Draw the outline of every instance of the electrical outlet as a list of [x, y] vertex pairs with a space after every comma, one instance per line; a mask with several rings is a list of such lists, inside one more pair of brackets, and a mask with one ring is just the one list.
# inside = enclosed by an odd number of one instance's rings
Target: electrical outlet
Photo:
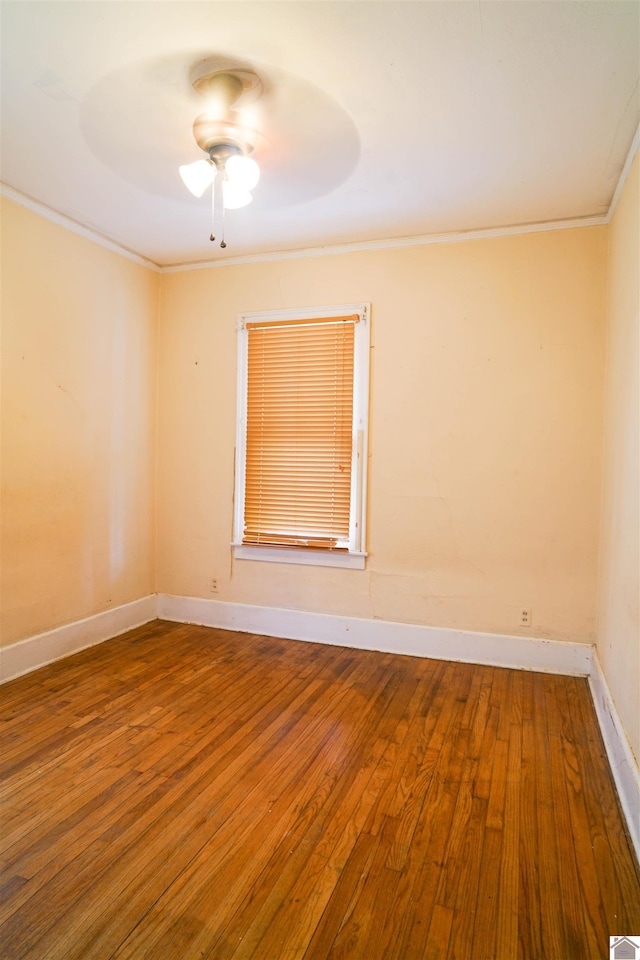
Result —
[[219, 593], [218, 584], [218, 579], [214, 577], [209, 580], [209, 588], [211, 593]]
[[520, 614], [519, 625], [522, 626], [527, 627], [531, 626], [532, 620], [532, 612], [530, 608], [521, 608]]

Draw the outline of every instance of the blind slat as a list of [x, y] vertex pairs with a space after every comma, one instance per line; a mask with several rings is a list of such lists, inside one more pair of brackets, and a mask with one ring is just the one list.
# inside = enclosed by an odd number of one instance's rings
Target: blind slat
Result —
[[344, 323], [355, 323], [359, 322], [360, 318], [358, 314], [352, 314], [350, 315], [299, 319], [295, 319], [272, 321], [251, 321], [246, 324], [246, 330], [262, 330], [267, 332], [271, 332], [281, 329], [303, 327], [309, 330], [327, 329], [335, 325], [340, 325]]

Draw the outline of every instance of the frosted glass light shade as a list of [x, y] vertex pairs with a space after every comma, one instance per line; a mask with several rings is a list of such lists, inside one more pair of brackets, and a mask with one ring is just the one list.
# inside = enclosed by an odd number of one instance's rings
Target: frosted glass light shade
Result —
[[259, 180], [260, 172], [258, 164], [253, 159], [243, 156], [232, 156], [226, 161], [225, 168], [228, 182], [232, 184], [239, 189], [249, 191], [253, 189]]
[[251, 193], [247, 190], [233, 182], [225, 181], [222, 183], [223, 191], [224, 205], [226, 209], [239, 209], [249, 204], [252, 199]]
[[209, 161], [202, 159], [189, 164], [180, 166], [179, 171], [181, 177], [186, 186], [193, 195], [197, 197], [201, 197], [204, 191], [214, 180], [216, 173], [216, 169]]

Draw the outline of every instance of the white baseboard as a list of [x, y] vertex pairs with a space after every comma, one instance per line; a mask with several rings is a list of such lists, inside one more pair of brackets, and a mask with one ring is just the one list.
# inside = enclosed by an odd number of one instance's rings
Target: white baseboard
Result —
[[191, 623], [271, 636], [393, 653], [578, 676], [589, 676], [591, 669], [592, 645], [586, 644], [474, 632], [396, 622], [351, 617], [159, 594], [158, 599], [158, 617], [172, 621]]
[[596, 713], [604, 741], [611, 769], [637, 857], [640, 862], [640, 771], [618, 713], [597, 655], [594, 651], [592, 671], [589, 680]]
[[13, 679], [59, 659], [104, 641], [156, 618], [157, 598], [155, 594], [119, 606], [23, 640], [9, 646], [0, 648], [0, 684]]

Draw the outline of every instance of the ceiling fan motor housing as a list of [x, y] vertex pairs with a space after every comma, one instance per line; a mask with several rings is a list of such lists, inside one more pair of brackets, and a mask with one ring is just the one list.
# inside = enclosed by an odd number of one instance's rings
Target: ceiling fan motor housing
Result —
[[[257, 132], [236, 121], [237, 110], [260, 97], [262, 90], [262, 82], [256, 73], [247, 69], [228, 69], [208, 72], [206, 60], [193, 76], [192, 83], [194, 89], [209, 101], [209, 109], [197, 117], [193, 126], [194, 137], [202, 150], [207, 153], [214, 162], [220, 162], [237, 152], [247, 155], [253, 151], [257, 138]], [[225, 151], [224, 147], [236, 148], [232, 151]]]

